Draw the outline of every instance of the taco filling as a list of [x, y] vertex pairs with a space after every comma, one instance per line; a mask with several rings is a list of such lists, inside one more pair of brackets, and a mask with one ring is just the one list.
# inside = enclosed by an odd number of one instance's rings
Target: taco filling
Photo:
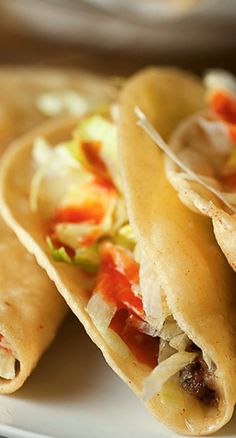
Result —
[[[205, 98], [207, 105], [205, 110], [190, 117], [180, 124], [173, 136], [170, 145], [172, 150], [180, 161], [180, 167], [174, 165], [168, 159], [167, 166], [167, 176], [172, 184], [183, 194], [184, 189], [189, 188], [191, 192], [202, 197], [202, 199], [207, 201], [211, 200], [217, 205], [223, 207], [225, 211], [232, 213], [236, 213], [236, 206], [234, 195], [236, 188], [236, 80], [232, 75], [227, 72], [221, 71], [212, 71], [206, 75], [204, 79], [205, 89]], [[207, 206], [204, 202], [200, 204], [196, 201], [194, 206], [205, 214], [209, 214]], [[191, 175], [186, 175], [185, 170], [182, 166], [187, 166], [189, 170], [195, 174], [195, 177], [200, 177], [201, 181], [194, 180]], [[216, 200], [211, 194], [216, 194]]]
[[19, 369], [19, 363], [15, 356], [10, 344], [7, 341], [4, 336], [0, 334], [0, 378], [9, 380], [14, 379]]
[[179, 327], [168, 306], [164, 293], [153, 274], [155, 267], [152, 261], [148, 261], [143, 250], [137, 243], [127, 215], [117, 164], [117, 133], [115, 123], [108, 118], [95, 115], [84, 119], [79, 123], [70, 140], [52, 147], [42, 138], [35, 139], [33, 154], [35, 170], [31, 185], [30, 202], [32, 211], [38, 211], [45, 218], [46, 228], [45, 235], [52, 258], [56, 261], [78, 266], [88, 280], [89, 292], [87, 311], [98, 330], [103, 336], [106, 343], [124, 358], [131, 355], [136, 362], [144, 364], [149, 373], [144, 381], [142, 395], [144, 400], [150, 400], [155, 394], [159, 394], [163, 403], [182, 407], [183, 390], [206, 405], [217, 407], [219, 402], [215, 379], [215, 366], [207, 355], [198, 348]]

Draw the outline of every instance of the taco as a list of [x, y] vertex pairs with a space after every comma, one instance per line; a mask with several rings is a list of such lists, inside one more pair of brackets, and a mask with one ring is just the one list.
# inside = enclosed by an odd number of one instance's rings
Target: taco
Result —
[[[1, 175], [1, 207], [3, 216], [29, 251], [35, 255], [39, 263], [47, 272], [68, 304], [83, 324], [89, 335], [102, 351], [109, 365], [146, 403], [157, 418], [176, 431], [187, 434], [209, 434], [219, 429], [231, 418], [235, 401], [235, 312], [236, 308], [235, 289], [235, 275], [222, 254], [211, 232], [211, 225], [208, 219], [192, 212], [183, 205], [164, 175], [163, 157], [160, 151], [136, 123], [135, 109], [137, 105], [157, 127], [162, 136], [167, 139], [181, 120], [202, 108], [202, 87], [198, 80], [189, 74], [173, 69], [150, 69], [130, 78], [122, 91], [120, 108], [114, 107], [105, 117], [94, 113], [80, 120], [70, 118], [47, 124], [16, 141], [4, 157]], [[80, 286], [87, 279], [86, 289]]]
[[236, 78], [228, 72], [218, 70], [207, 73], [203, 79], [204, 93], [201, 97], [203, 109], [194, 113], [182, 121], [173, 133], [166, 150], [173, 152], [172, 157], [166, 157], [166, 176], [176, 190], [181, 201], [192, 210], [211, 218], [216, 239], [232, 268], [236, 271], [236, 147]]
[[54, 338], [60, 325], [67, 313], [68, 309], [55, 287], [46, 274], [38, 265], [35, 260], [18, 241], [13, 232], [0, 220], [1, 243], [0, 247], [1, 263], [0, 274], [1, 278], [0, 311], [0, 393], [5, 394], [14, 392], [21, 387], [36, 365], [45, 350], [50, 344]]
[[[0, 291], [0, 393], [11, 393], [20, 388], [40, 358], [55, 336], [60, 324], [68, 312], [68, 308], [53, 284], [31, 255], [20, 244], [18, 240], [2, 219], [0, 219], [0, 232], [1, 240], [0, 249], [1, 259], [0, 276], [1, 280]], [[102, 98], [104, 103], [107, 99], [106, 82], [84, 72], [37, 68], [6, 68], [0, 68], [0, 149], [1, 155], [9, 141], [26, 131], [45, 119], [53, 117], [59, 114], [86, 111], [93, 105], [101, 106]]]

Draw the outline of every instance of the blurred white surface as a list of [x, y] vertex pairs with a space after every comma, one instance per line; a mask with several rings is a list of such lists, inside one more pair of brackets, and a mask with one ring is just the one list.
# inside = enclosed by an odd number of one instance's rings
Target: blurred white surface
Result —
[[92, 46], [113, 49], [138, 51], [163, 52], [183, 51], [187, 48], [194, 52], [198, 50], [212, 50], [236, 44], [236, 0], [199, 0], [194, 2], [192, 7], [174, 6], [163, 6], [163, 0], [45, 0], [1, 0], [2, 6], [17, 26], [22, 26], [32, 32], [60, 40], [85, 43]]

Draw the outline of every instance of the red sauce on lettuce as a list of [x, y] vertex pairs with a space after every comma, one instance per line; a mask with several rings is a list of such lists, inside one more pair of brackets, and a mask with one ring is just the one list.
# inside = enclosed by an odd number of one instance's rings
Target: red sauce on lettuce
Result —
[[118, 309], [125, 308], [131, 312], [136, 314], [142, 317], [144, 314], [142, 301], [140, 297], [135, 295], [132, 289], [132, 283], [138, 283], [139, 279], [139, 265], [134, 260], [127, 250], [119, 246], [114, 245], [110, 243], [104, 243], [101, 253], [101, 264], [98, 276], [98, 280], [94, 292], [100, 292], [106, 300], [115, 304]]
[[104, 204], [98, 200], [89, 200], [78, 206], [69, 206], [58, 209], [55, 216], [54, 221], [56, 223], [78, 223], [87, 222], [95, 224], [99, 224], [102, 220], [104, 216]]

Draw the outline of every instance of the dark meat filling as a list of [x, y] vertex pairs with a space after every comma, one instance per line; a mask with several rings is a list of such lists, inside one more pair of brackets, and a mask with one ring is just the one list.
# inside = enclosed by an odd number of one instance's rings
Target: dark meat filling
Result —
[[198, 356], [194, 361], [185, 367], [180, 371], [180, 383], [183, 389], [189, 393], [197, 398], [206, 405], [211, 406], [217, 407], [219, 402], [219, 397], [217, 393], [214, 388], [214, 376], [213, 372], [209, 370], [206, 363], [203, 359], [202, 356]]

